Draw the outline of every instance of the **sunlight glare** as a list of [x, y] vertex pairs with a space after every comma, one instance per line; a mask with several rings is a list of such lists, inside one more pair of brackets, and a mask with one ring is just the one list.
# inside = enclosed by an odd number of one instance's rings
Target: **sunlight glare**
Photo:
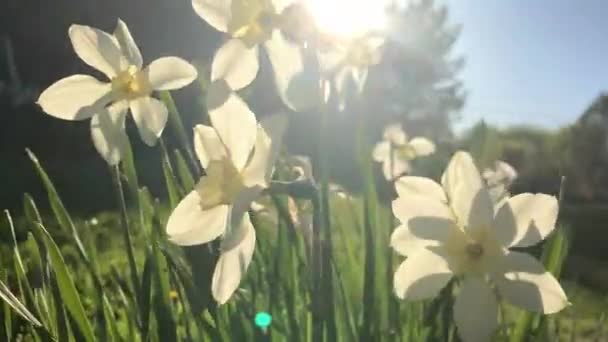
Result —
[[391, 0], [308, 0], [308, 7], [318, 27], [322, 32], [339, 36], [346, 38], [354, 37], [372, 31], [383, 30], [387, 23], [387, 17], [386, 8]]

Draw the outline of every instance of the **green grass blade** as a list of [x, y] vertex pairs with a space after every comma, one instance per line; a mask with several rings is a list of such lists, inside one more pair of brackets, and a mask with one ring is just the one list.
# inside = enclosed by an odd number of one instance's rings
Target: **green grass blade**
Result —
[[35, 315], [30, 312], [9, 289], [1, 279], [0, 281], [0, 297], [17, 313], [26, 320], [35, 326], [42, 327], [42, 323], [37, 319]]
[[179, 202], [181, 197], [180, 192], [175, 175], [164, 144], [161, 139], [162, 157], [162, 167], [170, 203], [171, 208], [175, 208]]
[[25, 150], [33, 163], [38, 174], [42, 181], [47, 193], [49, 202], [60, 227], [65, 231], [71, 233], [79, 252], [84, 259], [88, 261], [89, 257], [86, 251], [75, 226], [58, 194], [53, 184], [45, 170], [44, 170], [36, 156], [28, 149]]
[[183, 189], [187, 191], [194, 188], [195, 184], [195, 181], [182, 154], [179, 150], [175, 150], [175, 159], [177, 167], [177, 174]]
[[64, 305], [76, 323], [80, 332], [87, 342], [95, 341], [93, 330], [88, 319], [77, 290], [69, 271], [58, 247], [46, 229], [40, 224], [35, 224], [35, 231], [44, 243], [48, 252], [49, 260], [52, 266], [56, 279], [61, 298], [61, 302], [54, 305]]

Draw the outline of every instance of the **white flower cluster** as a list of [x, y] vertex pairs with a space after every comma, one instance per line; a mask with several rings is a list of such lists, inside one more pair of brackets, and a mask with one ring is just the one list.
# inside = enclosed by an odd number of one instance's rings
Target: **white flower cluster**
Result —
[[[342, 107], [347, 83], [354, 82], [357, 92], [362, 91], [369, 66], [378, 63], [384, 39], [373, 36], [358, 37], [347, 46], [314, 46], [319, 72], [314, 78], [306, 70], [305, 45], [287, 38], [294, 31], [290, 0], [193, 0], [194, 9], [209, 25], [226, 34], [227, 40], [216, 52], [211, 65], [211, 82], [206, 103], [211, 125], [194, 126], [194, 149], [205, 174], [171, 213], [166, 228], [169, 240], [183, 246], [206, 244], [221, 237], [220, 254], [212, 279], [212, 294], [220, 304], [225, 303], [236, 290], [253, 257], [257, 235], [247, 212], [252, 206], [263, 209], [255, 200], [269, 187], [288, 118], [283, 114], [268, 115], [259, 121], [246, 103], [236, 92], [250, 84], [258, 75], [260, 48], [264, 49], [272, 66], [277, 92], [288, 108], [295, 111], [308, 109], [324, 101], [323, 84], [329, 82]], [[569, 303], [556, 279], [533, 257], [510, 248], [532, 246], [547, 237], [554, 229], [558, 211], [557, 198], [542, 194], [521, 194], [510, 198], [506, 189], [517, 173], [505, 163], [497, 163], [495, 169], [484, 172], [489, 191], [468, 152], [456, 152], [438, 184], [431, 179], [403, 175], [410, 172], [410, 160], [435, 153], [436, 146], [429, 139], [421, 137], [408, 138], [399, 124], [386, 127], [383, 138], [373, 149], [373, 159], [381, 163], [385, 178], [393, 183], [399, 196], [392, 204], [393, 212], [401, 224], [392, 234], [391, 247], [407, 258], [398, 268], [394, 277], [394, 287], [398, 298], [415, 300], [433, 297], [457, 275], [460, 280], [453, 315], [460, 335], [466, 341], [489, 340], [497, 327], [498, 295], [514, 305], [541, 313], [556, 313]], [[57, 81], [40, 95], [38, 103], [47, 114], [66, 120], [91, 119], [91, 135], [97, 151], [111, 165], [118, 165], [128, 146], [125, 123], [127, 111], [131, 113], [143, 142], [153, 146], [163, 132], [169, 113], [165, 104], [152, 96], [154, 92], [178, 89], [191, 84], [198, 77], [196, 67], [177, 57], [162, 57], [143, 67], [143, 58], [125, 23], [119, 20], [113, 34], [82, 25], [71, 25], [69, 35], [74, 51], [87, 64], [107, 76], [106, 83], [88, 75], [73, 75]], [[313, 181], [311, 162], [301, 162], [298, 169], [303, 179]], [[302, 225], [310, 235], [310, 216], [301, 216]]]

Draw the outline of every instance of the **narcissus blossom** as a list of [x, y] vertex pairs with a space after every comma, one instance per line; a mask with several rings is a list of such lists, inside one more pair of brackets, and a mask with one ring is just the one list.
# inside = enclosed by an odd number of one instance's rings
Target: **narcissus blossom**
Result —
[[214, 57], [211, 68], [211, 81], [224, 79], [232, 90], [238, 90], [248, 86], [255, 78], [259, 68], [259, 45], [264, 46], [274, 71], [275, 81], [279, 95], [290, 109], [297, 111], [308, 109], [318, 103], [320, 98], [320, 91], [318, 79], [304, 71], [307, 66], [304, 60], [301, 47], [287, 40], [281, 31], [290, 25], [286, 9], [292, 4], [293, 0], [193, 0], [193, 6], [196, 13], [218, 31], [227, 33], [230, 38], [225, 44], [221, 46]]
[[183, 246], [195, 245], [207, 243], [221, 237], [221, 254], [215, 269], [212, 282], [212, 292], [215, 299], [221, 304], [225, 303], [236, 289], [251, 260], [255, 244], [255, 233], [247, 211], [253, 202], [269, 184], [286, 124], [286, 117], [282, 115], [274, 115], [265, 118], [258, 124], [254, 115], [243, 101], [236, 94], [231, 93], [222, 106], [209, 111], [212, 126], [198, 125], [194, 128], [195, 137], [194, 142], [197, 156], [206, 173], [191, 192], [179, 203], [170, 216], [167, 223], [167, 233], [170, 241]]
[[72, 25], [69, 29], [69, 38], [76, 53], [85, 63], [101, 72], [108, 78], [110, 82], [102, 82], [91, 76], [79, 74], [64, 78], [53, 84], [40, 95], [38, 103], [47, 114], [66, 120], [82, 120], [91, 118], [91, 134], [96, 149], [109, 164], [117, 164], [127, 143], [127, 137], [124, 129], [126, 113], [130, 110], [143, 141], [148, 145], [154, 145], [164, 129], [168, 115], [167, 109], [162, 102], [150, 96], [155, 91], [179, 89], [191, 83], [197, 76], [197, 71], [191, 64], [177, 57], [165, 57], [157, 59], [144, 68], [142, 56], [125, 23], [119, 19], [114, 33], [110, 34], [95, 28], [79, 25]]
[[393, 212], [402, 224], [392, 234], [391, 245], [397, 252], [407, 258], [398, 268], [394, 276], [394, 288], [399, 298], [413, 300], [432, 298], [455, 276], [462, 276], [454, 308], [454, 318], [460, 335], [464, 341], [489, 341], [497, 328], [498, 303], [496, 293], [515, 306], [535, 312], [547, 314], [558, 312], [569, 304], [566, 295], [557, 280], [531, 255], [510, 248], [532, 246], [546, 238], [554, 229], [558, 212], [558, 203], [555, 197], [543, 194], [524, 193], [510, 198], [498, 209], [494, 211], [494, 204], [470, 155], [465, 152], [456, 152], [443, 175], [441, 185], [427, 178], [405, 176], [394, 183], [399, 196], [393, 203]]
[[341, 44], [335, 44], [330, 46], [326, 49], [319, 52], [319, 59], [322, 71], [327, 75], [331, 75], [334, 82], [336, 94], [339, 98], [339, 103], [342, 109], [344, 108], [346, 99], [348, 95], [348, 91], [352, 88], [359, 94], [363, 91], [367, 78], [369, 66], [370, 67], [379, 63], [382, 56], [382, 47], [384, 44], [384, 38], [378, 36], [366, 35]]
[[518, 176], [517, 171], [509, 164], [498, 159], [494, 164], [493, 168], [487, 168], [483, 171], [482, 176], [487, 183], [489, 192], [492, 199], [495, 203], [500, 204], [511, 195], [509, 193], [509, 188]]
[[435, 146], [433, 142], [426, 138], [422, 137], [415, 137], [408, 141], [408, 137], [403, 130], [400, 124], [391, 124], [385, 128], [382, 141], [376, 144], [373, 150], [373, 159], [378, 162], [382, 163], [382, 168], [385, 178], [390, 181], [401, 175], [410, 171], [410, 161], [421, 156], [427, 156], [435, 152]]

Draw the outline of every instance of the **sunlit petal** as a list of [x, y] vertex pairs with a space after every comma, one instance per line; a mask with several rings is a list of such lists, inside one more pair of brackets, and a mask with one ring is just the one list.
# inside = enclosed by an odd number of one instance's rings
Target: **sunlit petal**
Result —
[[506, 272], [503, 277], [497, 276], [495, 280], [501, 295], [512, 304], [527, 310], [545, 314], [550, 314], [558, 312], [569, 305], [567, 297], [559, 283], [550, 273], [546, 271], [541, 263], [533, 257], [525, 253], [515, 252], [510, 252], [506, 257]]
[[196, 245], [206, 243], [214, 240], [225, 232], [229, 213], [229, 206], [222, 205], [206, 210], [201, 209], [201, 195], [196, 191], [192, 191], [183, 199], [173, 211], [170, 216], [167, 223], [167, 232], [169, 240], [179, 245], [185, 246]]
[[142, 97], [131, 101], [130, 104], [130, 109], [142, 140], [149, 146], [154, 146], [157, 140], [162, 134], [168, 118], [168, 111], [164, 103], [156, 99], [149, 97]]
[[375, 145], [373, 150], [372, 153], [372, 157], [375, 161], [379, 162], [383, 162], [386, 160], [390, 159], [391, 147], [390, 143], [387, 141], [380, 141]]
[[462, 284], [461, 289], [455, 300], [454, 309], [454, 319], [456, 323], [458, 333], [463, 341], [472, 342], [477, 342], [492, 341], [492, 338], [498, 326], [498, 305], [496, 297], [492, 290], [482, 278], [474, 277], [467, 277]]
[[406, 225], [401, 225], [396, 228], [391, 235], [390, 246], [398, 253], [403, 256], [409, 256], [413, 255], [428, 246], [437, 246], [438, 244], [437, 240], [432, 240], [422, 239], [411, 233], [410, 228]]
[[119, 163], [124, 152], [128, 146], [128, 138], [125, 131], [125, 120], [128, 107], [127, 102], [119, 102], [108, 107], [100, 111], [92, 117], [91, 124], [91, 135], [95, 147], [100, 154], [109, 165], [115, 165]]
[[395, 183], [395, 189], [399, 197], [404, 197], [408, 195], [416, 195], [428, 197], [447, 204], [447, 199], [443, 188], [437, 183], [430, 178], [411, 176], [405, 176], [398, 179]]
[[230, 11], [232, 0], [193, 0], [192, 3], [195, 12], [210, 25], [219, 31], [223, 32], [227, 31], [228, 22], [230, 19]]
[[426, 138], [420, 137], [414, 137], [409, 143], [409, 145], [413, 148], [416, 153], [417, 156], [426, 156], [431, 154], [435, 152], [435, 145], [433, 142]]
[[424, 196], [414, 195], [399, 197], [392, 202], [392, 207], [393, 213], [399, 220], [402, 224], [407, 225], [411, 233], [422, 239], [429, 239], [443, 241], [448, 237], [449, 231], [453, 225], [453, 218], [449, 207], [444, 203], [438, 200]]
[[164, 57], [155, 60], [145, 70], [151, 87], [155, 90], [172, 90], [181, 88], [186, 86], [193, 82], [198, 76], [196, 68], [186, 61], [177, 57]]
[[211, 81], [215, 81], [219, 79], [224, 79], [232, 90], [237, 90], [242, 89], [251, 83], [255, 78], [259, 69], [258, 58], [258, 47], [256, 46], [250, 48], [244, 44], [242, 40], [238, 39], [230, 39], [219, 49], [214, 57], [211, 68]]
[[240, 97], [231, 91], [224, 103], [217, 107], [208, 109], [210, 119], [221, 140], [225, 145], [237, 170], [242, 171], [255, 145], [257, 133], [257, 122], [254, 114]]
[[496, 215], [495, 224], [497, 238], [506, 246], [526, 247], [534, 245], [543, 240], [553, 231], [556, 223], [558, 212], [558, 202], [555, 197], [543, 194], [537, 194], [525, 193], [510, 198], [501, 206]]
[[416, 253], [408, 257], [397, 269], [394, 276], [394, 287], [396, 295], [401, 299], [416, 300], [431, 298], [437, 295], [442, 288], [446, 285], [453, 276], [453, 274], [444, 258], [427, 249], [421, 249]]
[[203, 125], [196, 125], [194, 128], [194, 146], [196, 154], [202, 167], [206, 170], [211, 160], [222, 160], [227, 154], [226, 150], [215, 129], [211, 127]]
[[123, 57], [115, 37], [101, 30], [86, 26], [80, 25], [72, 25], [69, 29], [69, 36], [76, 54], [88, 65], [102, 72], [109, 78], [115, 77], [117, 73], [121, 71], [121, 66], [124, 65], [124, 57]]
[[256, 141], [253, 155], [247, 165], [243, 173], [244, 184], [249, 187], [256, 186], [267, 187], [271, 179], [274, 168], [274, 164], [278, 156], [282, 142], [283, 136], [287, 126], [287, 116], [282, 114], [276, 114], [262, 119], [256, 135]]
[[37, 102], [46, 113], [55, 117], [66, 120], [81, 120], [89, 118], [108, 104], [111, 100], [111, 85], [108, 83], [102, 83], [93, 77], [86, 75], [72, 75], [56, 82], [43, 91]]
[[248, 214], [246, 214], [241, 224], [240, 230], [237, 234], [243, 237], [229, 249], [223, 248], [219, 259], [216, 265], [212, 280], [212, 295], [219, 304], [225, 304], [238, 287], [252, 259], [255, 247], [256, 235]]
[[319, 80], [318, 67], [313, 67], [311, 63], [305, 62], [300, 47], [287, 41], [280, 32], [274, 31], [272, 37], [265, 44], [269, 59], [273, 67], [275, 82], [279, 95], [284, 102], [291, 110], [298, 111], [304, 111], [313, 108], [319, 104], [321, 100], [321, 92]]
[[459, 223], [466, 229], [477, 229], [481, 227], [487, 227], [492, 224], [494, 215], [493, 204], [477, 169], [470, 154], [466, 152], [459, 151], [451, 159], [442, 177], [442, 184]]
[[394, 145], [399, 146], [404, 145], [407, 141], [407, 136], [402, 127], [400, 123], [394, 123], [386, 126], [383, 132], [383, 139], [388, 142], [392, 143]]
[[143, 61], [141, 53], [132, 36], [126, 24], [119, 18], [114, 32], [114, 36], [116, 39], [123, 54], [130, 65], [135, 65], [138, 69], [142, 69]]

